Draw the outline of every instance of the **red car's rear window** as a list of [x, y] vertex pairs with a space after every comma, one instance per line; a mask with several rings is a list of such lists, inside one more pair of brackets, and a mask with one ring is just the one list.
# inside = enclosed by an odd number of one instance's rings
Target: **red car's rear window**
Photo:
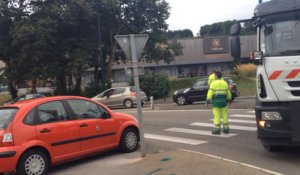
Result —
[[13, 119], [15, 115], [18, 110], [17, 108], [3, 108], [1, 109], [0, 110], [0, 130], [5, 130], [10, 123]]

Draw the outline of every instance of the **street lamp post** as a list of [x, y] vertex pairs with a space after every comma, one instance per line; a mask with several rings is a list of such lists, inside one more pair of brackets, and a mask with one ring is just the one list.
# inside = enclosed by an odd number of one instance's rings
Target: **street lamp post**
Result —
[[[102, 53], [102, 46], [101, 29], [100, 15], [100, 11], [99, 7], [100, 9], [99, 1], [101, 0], [96, 0], [97, 16], [97, 21], [98, 37], [98, 62], [97, 60], [98, 64], [98, 73], [102, 91], [105, 87], [105, 76], [104, 63]], [[100, 65], [101, 70], [99, 73], [99, 66]]]

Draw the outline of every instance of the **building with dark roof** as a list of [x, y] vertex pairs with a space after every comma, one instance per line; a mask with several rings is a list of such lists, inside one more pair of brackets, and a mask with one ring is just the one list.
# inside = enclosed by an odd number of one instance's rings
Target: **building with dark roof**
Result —
[[[166, 73], [171, 77], [191, 77], [206, 76], [214, 69], [220, 71], [227, 75], [232, 69], [232, 63], [233, 59], [230, 53], [230, 37], [226, 36], [215, 36], [213, 37], [205, 37], [182, 39], [178, 39], [175, 41], [181, 44], [183, 48], [183, 55], [177, 56], [173, 61], [168, 64], [162, 61], [158, 63], [153, 62], [153, 63], [142, 62], [142, 61], [138, 63], [140, 73], [147, 70], [158, 72], [162, 72]], [[128, 77], [128, 72], [131, 73], [130, 69], [132, 66], [130, 61], [124, 63], [115, 63], [112, 68], [113, 70], [112, 78], [113, 78], [112, 82], [126, 82]], [[241, 60], [248, 60], [250, 51], [256, 51], [256, 35], [246, 35], [240, 36], [241, 42]], [[125, 74], [125, 69], [127, 71]]]

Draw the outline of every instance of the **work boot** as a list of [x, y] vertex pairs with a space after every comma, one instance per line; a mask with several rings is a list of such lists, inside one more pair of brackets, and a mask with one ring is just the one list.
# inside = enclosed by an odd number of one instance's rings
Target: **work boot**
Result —
[[219, 128], [215, 128], [212, 130], [212, 134], [216, 135], [220, 135], [221, 134], [221, 130]]
[[223, 128], [223, 133], [225, 134], [229, 134], [229, 128]]

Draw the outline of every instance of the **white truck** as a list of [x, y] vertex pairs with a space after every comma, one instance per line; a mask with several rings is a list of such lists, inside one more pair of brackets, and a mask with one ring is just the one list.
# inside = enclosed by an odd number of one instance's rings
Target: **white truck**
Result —
[[[257, 66], [257, 90], [255, 111], [257, 126], [257, 135], [266, 150], [271, 151], [278, 151], [282, 146], [289, 145], [300, 145], [300, 0], [271, 0], [257, 5], [254, 11], [254, 17], [251, 19], [253, 26], [257, 28], [257, 51], [252, 52], [250, 58]], [[231, 53], [234, 58], [240, 58], [240, 42], [239, 35], [241, 26], [238, 22], [231, 27]]]

